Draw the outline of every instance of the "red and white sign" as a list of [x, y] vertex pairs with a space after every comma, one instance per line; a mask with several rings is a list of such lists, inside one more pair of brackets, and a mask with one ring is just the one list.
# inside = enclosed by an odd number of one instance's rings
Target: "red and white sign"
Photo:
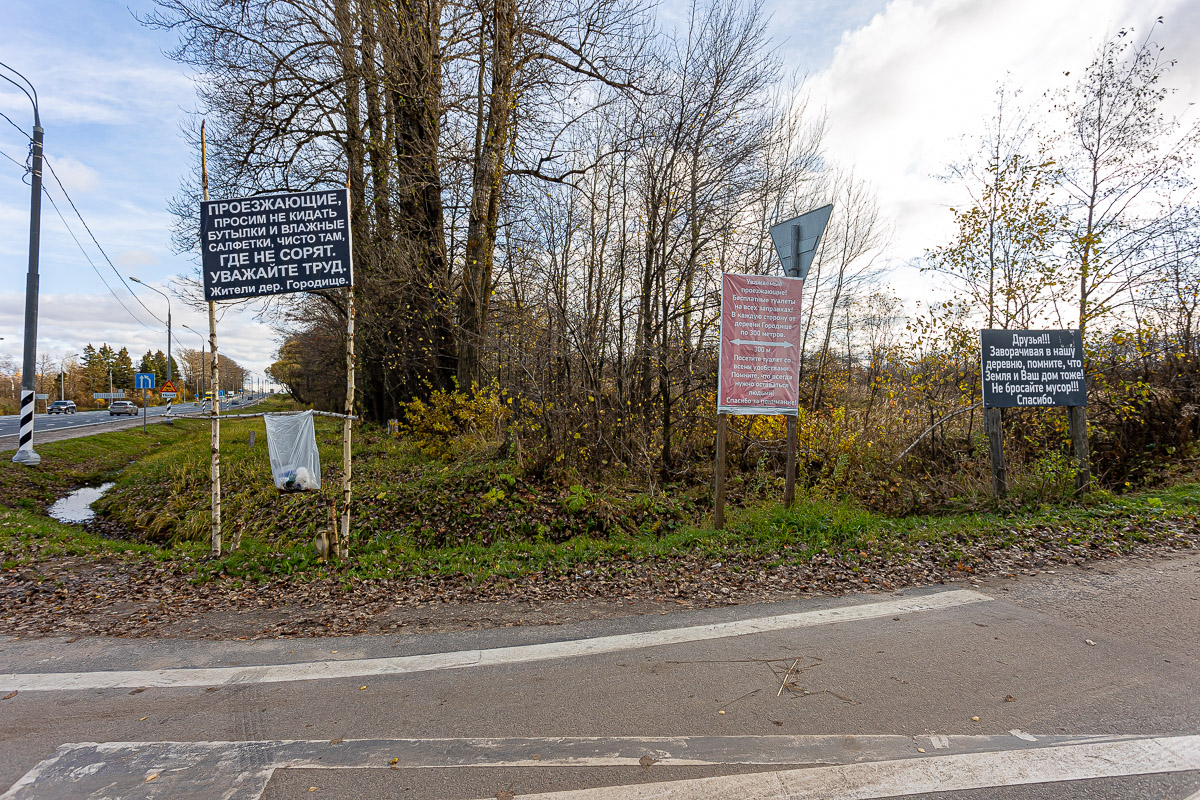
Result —
[[723, 273], [722, 278], [718, 404], [718, 413], [797, 415], [803, 279]]

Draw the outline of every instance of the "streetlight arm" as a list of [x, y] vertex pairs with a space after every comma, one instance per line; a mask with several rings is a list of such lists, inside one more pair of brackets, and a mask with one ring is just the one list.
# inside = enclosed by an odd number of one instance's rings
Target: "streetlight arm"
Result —
[[207, 340], [202, 334], [183, 323], [182, 327], [197, 335], [202, 341], [201, 359], [199, 380], [200, 386], [200, 399], [203, 399], [203, 395], [205, 384], [205, 360]]
[[[32, 104], [34, 112], [34, 121], [35, 127], [40, 127], [40, 121], [39, 108], [37, 100], [37, 93], [35, 88], [29, 80], [21, 73], [3, 62], [0, 62], [0, 66], [21, 78], [25, 82], [25, 86], [15, 81], [6, 75], [0, 73], [0, 77], [12, 84], [25, 94]], [[28, 85], [28, 90], [24, 87]]]
[[172, 341], [171, 325], [172, 319], [172, 309], [170, 297], [164, 292], [134, 276], [129, 276], [131, 280], [158, 293], [166, 299], [168, 306], [168, 314], [167, 327], [168, 337], [167, 370], [167, 378], [169, 382], [173, 379], [171, 359]]

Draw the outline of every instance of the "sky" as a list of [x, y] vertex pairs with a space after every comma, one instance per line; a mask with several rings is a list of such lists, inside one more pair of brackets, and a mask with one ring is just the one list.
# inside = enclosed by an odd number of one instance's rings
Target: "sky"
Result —
[[[894, 231], [889, 251], [890, 283], [909, 301], [926, 291], [912, 264], [926, 248], [946, 241], [952, 232], [950, 207], [963, 199], [963, 187], [941, 179], [950, 164], [970, 152], [993, 108], [995, 86], [1004, 79], [1032, 99], [1071, 83], [1065, 72], [1080, 75], [1098, 46], [1123, 26], [1145, 33], [1160, 14], [1165, 20], [1154, 36], [1179, 63], [1172, 72], [1173, 110], [1182, 116], [1195, 113], [1188, 103], [1200, 96], [1200, 55], [1190, 43], [1200, 41], [1200, 1], [1179, 0], [763, 0], [778, 51], [788, 69], [806, 76], [811, 106], [827, 111], [825, 150], [830, 162], [850, 167], [877, 192], [881, 208]], [[132, 275], [170, 294], [173, 278], [194, 272], [193, 259], [172, 251], [168, 206], [194, 159], [179, 131], [196, 100], [189, 72], [163, 55], [174, 43], [173, 34], [144, 28], [135, 17], [151, 10], [151, 0], [5, 0], [4, 25], [0, 27], [0, 59], [28, 77], [38, 89], [47, 158], [113, 266], [104, 259], [48, 170], [46, 184], [70, 231], [48, 201], [43, 203], [38, 351], [60, 359], [79, 352], [86, 343], [124, 345], [136, 356], [150, 349], [166, 349], [166, 299], [127, 280]], [[6, 355], [20, 364], [29, 217], [29, 190], [22, 167], [28, 151], [27, 137], [0, 117], [0, 364]], [[259, 374], [274, 360], [278, 337], [249, 313], [230, 310], [217, 325], [221, 350]], [[175, 297], [172, 302], [176, 347], [199, 348], [202, 336], [181, 328], [183, 323], [205, 334], [207, 316]], [[0, 88], [0, 111], [27, 132], [33, 116], [26, 98], [4, 83]], [[668, 16], [682, 12], [683, 0], [665, 0], [661, 11]]]

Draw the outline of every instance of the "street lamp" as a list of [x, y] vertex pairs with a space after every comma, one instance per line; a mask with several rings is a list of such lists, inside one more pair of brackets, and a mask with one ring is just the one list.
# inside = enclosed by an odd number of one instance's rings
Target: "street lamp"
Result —
[[167, 294], [152, 286], [133, 276], [129, 276], [131, 280], [155, 291], [165, 298], [168, 304], [168, 318], [167, 322], [168, 342], [167, 365], [167, 378], [170, 382], [173, 378], [171, 365], [172, 327], [171, 329], [172, 318], [170, 298]]
[[65, 355], [60, 362], [60, 400], [65, 400], [65, 364], [66, 360], [81, 357], [81, 355], [77, 353], [73, 354]]
[[200, 389], [199, 397], [201, 402], [203, 402], [205, 381], [205, 361], [207, 340], [204, 335], [182, 323], [182, 327], [194, 333], [200, 337], [202, 342], [200, 373], [199, 377]]
[[36, 89], [22, 74], [0, 61], [0, 67], [18, 77], [25, 85], [0, 72], [0, 77], [20, 89], [32, 103], [34, 119], [31, 154], [31, 200], [28, 267], [26, 289], [23, 366], [22, 370], [19, 445], [12, 461], [32, 466], [40, 464], [41, 458], [33, 449], [33, 436], [36, 390], [36, 339], [38, 310], [40, 218], [42, 186], [43, 138]]

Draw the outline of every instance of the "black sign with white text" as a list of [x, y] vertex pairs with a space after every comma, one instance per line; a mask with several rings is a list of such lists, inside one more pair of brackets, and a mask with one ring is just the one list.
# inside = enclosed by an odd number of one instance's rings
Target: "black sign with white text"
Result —
[[1086, 406], [1087, 402], [1081, 334], [1075, 330], [981, 330], [981, 355], [983, 403], [986, 408]]
[[205, 300], [212, 301], [352, 286], [351, 239], [348, 189], [341, 189], [268, 195], [201, 202], [202, 270]]

